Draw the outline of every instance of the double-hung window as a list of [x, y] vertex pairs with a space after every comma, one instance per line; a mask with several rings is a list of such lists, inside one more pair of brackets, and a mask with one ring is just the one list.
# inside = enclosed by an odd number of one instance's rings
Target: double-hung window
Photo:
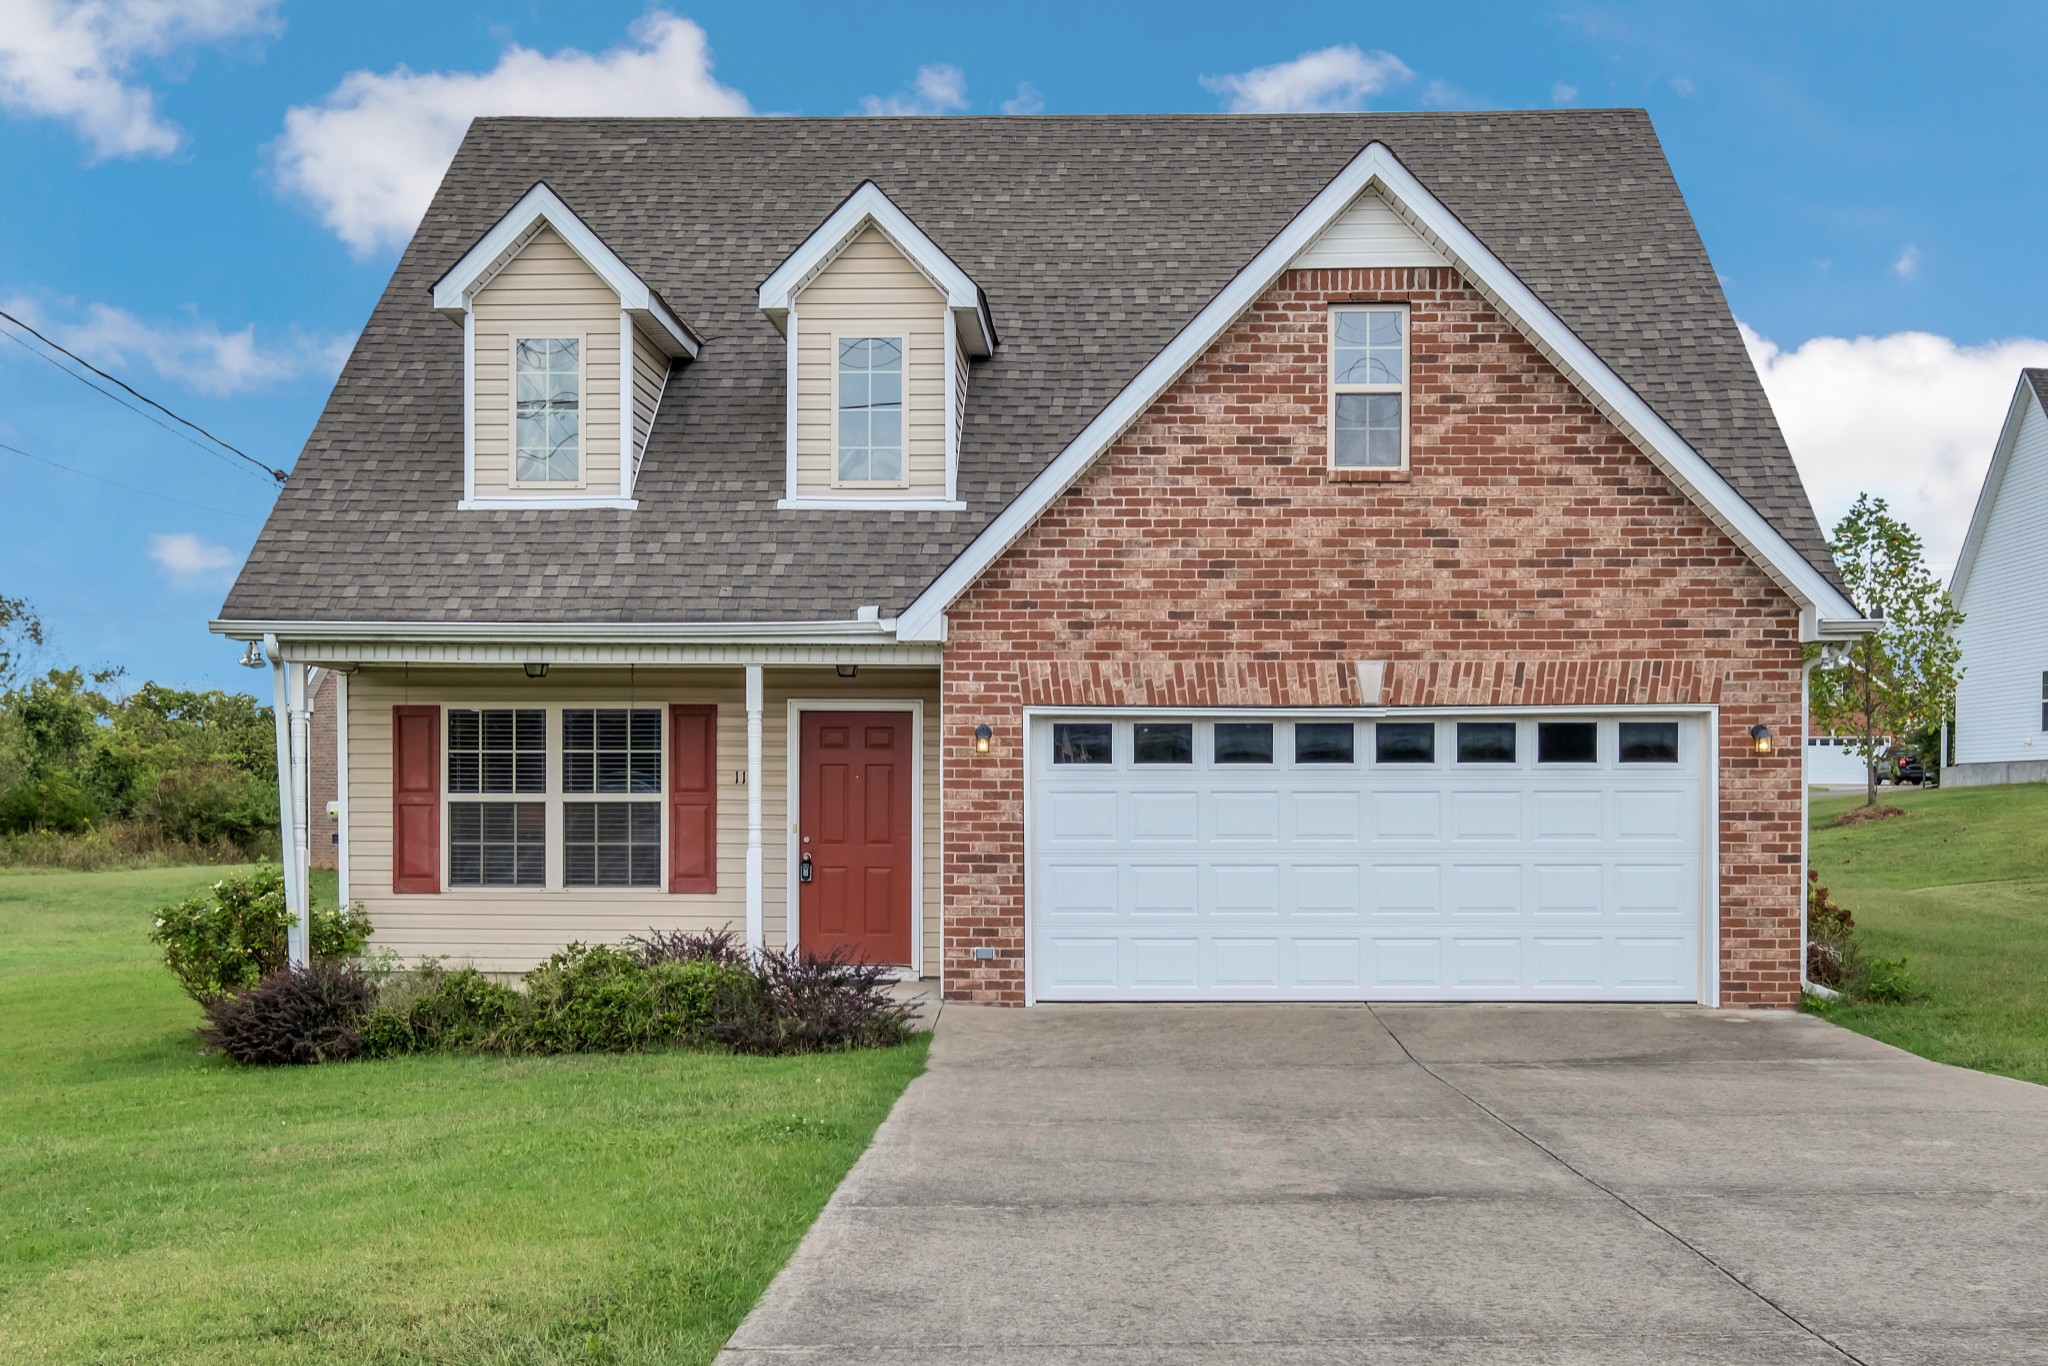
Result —
[[545, 887], [547, 880], [546, 839], [547, 813], [547, 715], [544, 709], [450, 709], [447, 713], [447, 758], [449, 885], [455, 887]]
[[901, 486], [906, 482], [904, 428], [905, 337], [899, 336], [841, 336], [836, 339], [835, 402], [835, 482], [841, 485]]
[[581, 342], [574, 338], [521, 338], [514, 340], [515, 478], [520, 484], [576, 484], [581, 482], [580, 444]]
[[661, 887], [663, 712], [657, 708], [570, 708], [563, 710], [563, 880], [566, 887]]
[[1396, 305], [1335, 307], [1330, 311], [1330, 462], [1335, 469], [1405, 469], [1408, 464], [1408, 412], [1406, 349], [1408, 319], [1407, 308]]

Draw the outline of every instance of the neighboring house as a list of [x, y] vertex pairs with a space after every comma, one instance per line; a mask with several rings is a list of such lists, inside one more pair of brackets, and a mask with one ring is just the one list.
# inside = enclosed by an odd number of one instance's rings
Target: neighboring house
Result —
[[367, 903], [380, 946], [516, 972], [567, 941], [730, 924], [757, 946], [847, 951], [938, 979], [951, 1000], [1653, 999], [1783, 1007], [1801, 990], [1802, 643], [1861, 632], [1714, 274], [1645, 115], [1612, 111], [1387, 115], [805, 120], [480, 119], [471, 129], [373, 315], [214, 629], [265, 644], [293, 707], [311, 664], [338, 671], [345, 894]]
[[[1807, 780], [1810, 784], [1828, 786], [1864, 785], [1869, 781], [1865, 756], [1852, 746], [1861, 743], [1860, 738], [1821, 733], [1810, 733], [1807, 740]], [[1882, 761], [1889, 748], [1888, 740], [1879, 739], [1878, 754], [1880, 761], [1880, 781], [1883, 777]]]
[[1968, 786], [2048, 779], [2048, 632], [2041, 624], [2039, 606], [2048, 596], [2048, 406], [2048, 369], [2022, 370], [1949, 589], [1965, 618], [1959, 632], [1963, 674], [1957, 689], [1954, 728], [1954, 765], [1943, 770], [1944, 785]]

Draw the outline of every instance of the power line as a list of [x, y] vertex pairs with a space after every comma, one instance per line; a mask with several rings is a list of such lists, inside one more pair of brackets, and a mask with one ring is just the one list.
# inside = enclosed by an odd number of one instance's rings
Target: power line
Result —
[[281, 484], [287, 480], [286, 472], [269, 466], [159, 402], [143, 394], [125, 382], [74, 353], [25, 322], [4, 310], [0, 310], [0, 317], [81, 366], [120, 388], [137, 399], [203, 436], [218, 446], [265, 473]]
[[1, 442], [0, 450], [38, 463], [118, 488], [188, 507], [246, 520], [257, 521], [263, 520], [250, 514], [237, 512], [192, 502], [101, 476], [21, 449]]

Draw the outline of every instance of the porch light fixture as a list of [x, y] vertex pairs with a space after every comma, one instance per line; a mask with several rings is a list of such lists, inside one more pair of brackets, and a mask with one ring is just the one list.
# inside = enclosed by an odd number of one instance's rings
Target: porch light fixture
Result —
[[987, 723], [977, 725], [974, 733], [975, 749], [976, 753], [985, 754], [989, 752], [993, 733], [991, 728]]
[[261, 669], [266, 665], [258, 644], [255, 640], [250, 640], [247, 644], [244, 652], [239, 661], [240, 666], [251, 669]]
[[1769, 755], [1772, 751], [1771, 733], [1767, 725], [1759, 723], [1753, 726], [1750, 731], [1754, 753], [1758, 755]]
[[857, 677], [858, 665], [841, 664], [836, 666], [835, 672], [840, 679], [851, 679]]
[[526, 677], [536, 680], [546, 678], [550, 666], [544, 662], [529, 662], [524, 665], [524, 672]]

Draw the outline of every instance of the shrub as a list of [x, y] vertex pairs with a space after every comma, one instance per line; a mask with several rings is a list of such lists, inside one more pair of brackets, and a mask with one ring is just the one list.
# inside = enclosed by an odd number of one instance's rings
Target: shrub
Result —
[[530, 1010], [520, 1040], [529, 1051], [549, 1053], [638, 1051], [663, 1040], [649, 974], [639, 955], [617, 947], [572, 943], [524, 976]]
[[451, 972], [430, 961], [413, 971], [392, 975], [380, 989], [376, 1008], [365, 1028], [366, 1050], [375, 1056], [417, 1051], [496, 1051], [514, 1045], [510, 1036], [524, 1014], [525, 998], [518, 992], [467, 966]]
[[177, 842], [202, 844], [225, 840], [245, 847], [277, 824], [277, 796], [275, 786], [231, 765], [216, 763], [164, 772], [149, 785], [138, 804], [136, 814], [145, 824], [154, 824], [166, 839]]
[[1854, 924], [1851, 914], [1832, 900], [1828, 889], [1819, 883], [1817, 870], [1809, 870], [1807, 896], [1808, 939], [1807, 975], [1808, 981], [1833, 989], [1841, 989], [1852, 944]]
[[15, 833], [42, 831], [73, 834], [88, 830], [100, 820], [101, 810], [86, 790], [67, 773], [53, 772], [40, 777], [23, 779], [0, 796], [0, 831]]
[[1923, 994], [1917, 978], [1908, 968], [1906, 958], [1888, 959], [1871, 956], [1851, 955], [1845, 979], [1846, 993], [1853, 1000], [1884, 1004], [1903, 1004], [1916, 999]]
[[[206, 890], [158, 909], [150, 938], [163, 949], [166, 964], [192, 998], [202, 1004], [248, 988], [287, 966], [290, 913], [287, 907], [282, 872], [276, 865], [264, 862], [249, 874], [221, 879]], [[315, 960], [355, 957], [361, 953], [373, 929], [360, 905], [312, 912], [311, 947]]]
[[368, 976], [351, 963], [317, 961], [306, 968], [289, 968], [267, 975], [245, 991], [216, 997], [206, 1005], [207, 1026], [201, 1031], [204, 1045], [246, 1065], [301, 1065], [359, 1057], [365, 1049], [362, 1031], [376, 992]]
[[823, 956], [800, 951], [763, 952], [753, 970], [759, 992], [747, 996], [731, 990], [722, 995], [710, 1038], [737, 1051], [752, 1053], [801, 1053], [853, 1047], [884, 1047], [908, 1039], [917, 1008], [892, 998], [888, 990], [889, 968], [856, 962], [842, 949]]
[[747, 962], [746, 950], [729, 925], [715, 930], [696, 932], [650, 930], [648, 936], [630, 936], [626, 942], [639, 951], [644, 962], [650, 966], [665, 961], [706, 961], [732, 966], [745, 966]]

